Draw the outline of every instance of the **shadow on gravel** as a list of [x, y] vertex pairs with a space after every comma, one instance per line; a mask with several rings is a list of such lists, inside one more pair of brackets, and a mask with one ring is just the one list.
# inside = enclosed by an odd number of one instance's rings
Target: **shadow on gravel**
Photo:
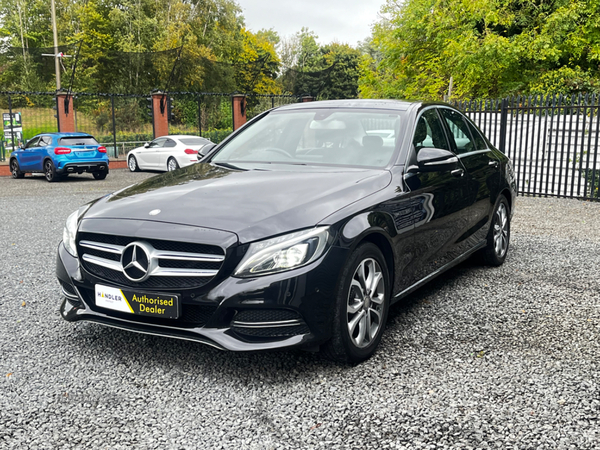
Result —
[[423, 302], [427, 302], [428, 298], [444, 287], [456, 283], [464, 275], [474, 270], [481, 269], [482, 265], [476, 255], [440, 275], [428, 283], [407, 296], [396, 303], [390, 308], [388, 316], [388, 328], [395, 322], [414, 310], [416, 306]]
[[[75, 176], [70, 175], [67, 177], [50, 184], [55, 184], [77, 182], [84, 182], [88, 181], [95, 182], [99, 182], [99, 180], [95, 180], [91, 174], [86, 175], [82, 174], [81, 175]], [[23, 182], [21, 181], [39, 182], [48, 183], [44, 175], [40, 174], [41, 175], [35, 175], [29, 176], [17, 181]]]
[[[80, 323], [65, 337], [78, 360], [87, 361], [92, 356], [95, 361], [106, 367], [117, 365], [125, 365], [133, 373], [149, 367], [171, 373], [179, 373], [188, 376], [213, 376], [225, 382], [238, 383], [252, 383], [265, 378], [275, 384], [288, 382], [298, 377], [322, 377], [328, 374], [356, 370], [365, 370], [372, 364], [377, 364], [386, 359], [385, 350], [381, 348], [374, 358], [355, 367], [336, 363], [326, 360], [319, 354], [296, 349], [255, 352], [233, 352], [221, 351], [200, 343], [140, 334], [89, 323]], [[428, 284], [391, 307], [387, 327], [382, 344], [386, 342], [386, 335], [411, 326], [410, 317], [418, 307], [439, 289], [458, 280], [464, 273], [482, 267], [475, 261], [469, 260], [443, 274]]]

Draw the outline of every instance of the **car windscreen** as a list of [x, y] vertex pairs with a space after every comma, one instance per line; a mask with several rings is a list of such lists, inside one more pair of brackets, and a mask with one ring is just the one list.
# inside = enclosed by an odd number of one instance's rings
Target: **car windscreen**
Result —
[[70, 146], [84, 145], [87, 146], [99, 145], [97, 141], [93, 137], [89, 136], [70, 136], [68, 137], [63, 137], [59, 139], [59, 145]]
[[315, 109], [308, 110], [304, 109], [273, 112], [248, 127], [227, 143], [210, 161], [217, 163], [255, 162], [291, 164], [315, 164], [384, 167], [390, 162], [395, 150], [401, 124], [405, 119], [405, 112], [392, 110], [342, 109]]
[[205, 139], [201, 138], [180, 138], [179, 141], [185, 145], [192, 146], [202, 146], [208, 143], [209, 142]]

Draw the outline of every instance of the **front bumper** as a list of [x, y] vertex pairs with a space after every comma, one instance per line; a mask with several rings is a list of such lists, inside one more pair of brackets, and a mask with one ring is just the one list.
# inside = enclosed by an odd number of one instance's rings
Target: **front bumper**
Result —
[[[224, 350], [247, 351], [318, 345], [331, 337], [337, 280], [341, 266], [347, 255], [347, 250], [335, 247], [331, 248], [325, 256], [305, 267], [283, 273], [249, 279], [242, 279], [224, 276], [197, 290], [185, 291], [181, 294], [183, 313], [179, 319], [157, 319], [109, 310], [96, 306], [94, 300], [94, 290], [96, 282], [118, 288], [124, 288], [108, 281], [97, 279], [86, 271], [79, 261], [68, 253], [61, 242], [58, 249], [56, 273], [65, 297], [60, 308], [61, 316], [68, 321], [90, 321], [121, 329], [160, 336], [196, 341]], [[149, 294], [166, 294], [161, 291], [143, 291]]]

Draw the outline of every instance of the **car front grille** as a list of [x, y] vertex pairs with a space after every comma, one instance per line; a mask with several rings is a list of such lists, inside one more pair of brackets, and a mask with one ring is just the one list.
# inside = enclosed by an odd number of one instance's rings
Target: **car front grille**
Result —
[[[207, 284], [217, 275], [223, 263], [225, 254], [221, 247], [212, 245], [122, 236], [83, 232], [78, 234], [77, 248], [84, 267], [87, 271], [101, 279], [124, 286], [139, 288], [176, 290], [198, 288]], [[133, 280], [127, 277], [121, 263], [122, 256], [128, 245], [135, 242], [142, 244], [149, 253], [148, 270], [150, 276], [140, 281]]]

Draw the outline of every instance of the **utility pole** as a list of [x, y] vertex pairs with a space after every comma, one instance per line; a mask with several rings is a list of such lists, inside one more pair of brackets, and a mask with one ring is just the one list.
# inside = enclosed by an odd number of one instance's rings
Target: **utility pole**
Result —
[[55, 58], [55, 65], [56, 81], [57, 91], [61, 90], [60, 68], [58, 46], [58, 42], [56, 22], [55, 0], [51, 0], [51, 15], [53, 31], [54, 48]]

